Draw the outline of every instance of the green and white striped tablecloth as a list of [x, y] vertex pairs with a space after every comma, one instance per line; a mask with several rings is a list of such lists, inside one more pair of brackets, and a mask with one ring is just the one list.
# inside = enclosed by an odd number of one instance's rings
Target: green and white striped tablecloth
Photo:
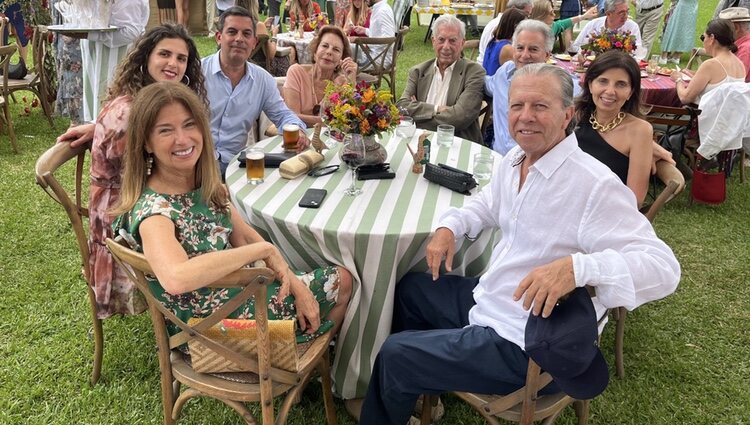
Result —
[[[265, 182], [257, 186], [248, 185], [244, 168], [239, 168], [236, 160], [230, 163], [227, 172], [227, 183], [233, 201], [247, 222], [251, 223], [261, 234], [279, 248], [293, 268], [306, 271], [327, 264], [341, 265], [351, 271], [355, 279], [355, 289], [337, 342], [333, 373], [336, 392], [346, 399], [364, 396], [376, 354], [390, 332], [395, 283], [409, 271], [426, 271], [424, 248], [441, 215], [450, 207], [460, 207], [469, 198], [429, 182], [420, 175], [411, 172], [412, 162], [404, 141], [386, 134], [381, 140], [388, 152], [388, 161], [397, 176], [392, 180], [374, 180], [358, 182], [364, 193], [353, 198], [342, 194], [351, 181], [351, 172], [344, 166], [331, 175], [316, 178], [306, 176], [293, 180], [282, 179], [276, 169], [266, 169]], [[479, 275], [489, 261], [491, 249], [500, 237], [492, 232], [483, 232], [476, 241], [461, 240], [454, 261], [455, 274]], [[432, 146], [431, 162], [447, 164], [471, 172], [474, 154], [491, 151], [478, 144], [456, 138], [452, 148]], [[319, 209], [300, 208], [298, 204], [307, 188], [323, 188], [329, 192]], [[281, 138], [277, 137], [257, 143], [267, 152], [281, 152]], [[326, 152], [324, 164], [340, 164], [337, 147]], [[416, 146], [416, 136], [410, 144]]]

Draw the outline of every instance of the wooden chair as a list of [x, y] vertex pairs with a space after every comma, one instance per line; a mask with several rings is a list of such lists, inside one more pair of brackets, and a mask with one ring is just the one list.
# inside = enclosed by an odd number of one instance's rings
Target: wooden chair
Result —
[[[38, 159], [35, 166], [36, 182], [51, 198], [62, 206], [69, 218], [81, 258], [82, 272], [86, 285], [93, 325], [94, 345], [94, 363], [90, 382], [92, 386], [98, 382], [101, 372], [103, 349], [103, 339], [102, 320], [97, 318], [96, 302], [91, 282], [91, 272], [89, 266], [89, 252], [87, 231], [88, 227], [88, 209], [85, 200], [88, 187], [88, 170], [84, 170], [86, 152], [91, 148], [88, 144], [73, 149], [69, 143], [55, 143], [45, 152]], [[66, 190], [56, 176], [61, 167], [69, 163], [74, 165], [75, 172], [71, 190]], [[66, 169], [66, 174], [72, 170]]]
[[705, 49], [696, 47], [692, 49], [691, 55], [684, 69], [690, 69], [692, 70], [695, 65], [696, 70], [704, 60], [712, 57], [706, 53]]
[[[153, 275], [152, 269], [144, 256], [108, 238], [107, 245], [116, 261], [128, 272], [129, 276], [146, 297], [158, 347], [164, 421], [165, 425], [174, 424], [184, 404], [191, 398], [201, 396], [212, 397], [226, 404], [240, 414], [247, 424], [257, 424], [256, 420], [244, 402], [260, 402], [262, 424], [284, 424], [289, 411], [312, 376], [313, 372], [318, 371], [321, 377], [327, 421], [329, 425], [336, 425], [335, 411], [332, 398], [328, 349], [331, 338], [330, 332], [319, 337], [306, 347], [297, 346], [298, 353], [306, 348], [300, 355], [297, 373], [271, 367], [267, 312], [264, 308], [257, 308], [255, 318], [258, 331], [257, 355], [248, 356], [237, 351], [229, 345], [205, 335], [205, 330], [218, 323], [251, 297], [265, 301], [267, 293], [266, 285], [273, 281], [275, 274], [268, 268], [241, 268], [208, 287], [234, 287], [243, 288], [240, 293], [194, 327], [180, 320], [153, 295], [144, 275]], [[191, 340], [199, 341], [216, 352], [236, 363], [248, 365], [255, 373], [238, 373], [210, 374], [195, 372], [189, 357], [179, 347]], [[273, 398], [285, 394], [275, 422]], [[177, 334], [169, 336], [166, 325], [167, 320], [181, 329]], [[188, 388], [180, 392], [182, 384]]]
[[462, 54], [463, 57], [469, 60], [475, 61], [476, 59], [477, 52], [479, 45], [479, 39], [473, 39], [471, 40], [466, 40], [463, 47]]
[[[13, 126], [12, 117], [8, 103], [8, 98], [3, 90], [0, 94], [0, 107], [2, 107], [2, 124], [7, 127], [9, 139], [14, 153], [18, 153], [17, 142]], [[3, 71], [2, 80], [3, 87], [5, 87], [9, 81], [8, 77], [9, 61], [17, 49], [16, 45], [9, 45], [5, 46], [0, 46], [0, 68]]]
[[[691, 105], [686, 105], [682, 107], [672, 107], [657, 105], [644, 105], [644, 111], [645, 119], [654, 126], [654, 130], [663, 130], [666, 137], [678, 135], [680, 139], [678, 145], [673, 147], [672, 153], [679, 169], [684, 175], [689, 174], [693, 167], [695, 162], [695, 148], [686, 144], [686, 137], [693, 125], [697, 125], [697, 118], [702, 111]], [[687, 166], [680, 160], [683, 154], [688, 160]]]
[[[550, 395], [537, 395], [539, 391], [552, 381], [552, 377], [547, 373], [542, 373], [540, 367], [533, 360], [529, 359], [526, 384], [524, 387], [510, 394], [502, 396], [496, 395], [487, 395], [464, 392], [455, 392], [454, 394], [466, 402], [475, 410], [491, 425], [500, 425], [496, 417], [511, 421], [518, 422], [522, 425], [530, 425], [537, 420], [546, 425], [552, 424], [566, 407], [572, 404], [575, 410], [579, 425], [588, 424], [589, 400], [576, 400], [562, 392]], [[421, 415], [421, 424], [428, 425], [430, 421], [432, 401], [434, 396], [425, 395]]]
[[[652, 203], [640, 209], [649, 221], [653, 223], [656, 216], [666, 203], [670, 201], [685, 189], [685, 178], [675, 165], [664, 161], [659, 161], [656, 165], [657, 169], [656, 176], [665, 186], [661, 191], [654, 199]], [[624, 332], [627, 309], [623, 307], [620, 307], [609, 310], [615, 323], [615, 359], [616, 373], [619, 378], [624, 378]]]
[[21, 80], [3, 78], [2, 94], [6, 99], [16, 91], [23, 90], [31, 91], [39, 100], [43, 111], [51, 127], [54, 128], [54, 123], [52, 118], [53, 108], [49, 98], [50, 90], [49, 79], [44, 68], [44, 64], [45, 58], [50, 50], [50, 44], [48, 40], [49, 31], [46, 26], [38, 25], [34, 29], [32, 40], [32, 45], [34, 65], [34, 71], [30, 72]]
[[[359, 72], [367, 74], [373, 77], [372, 81], [379, 88], [384, 78], [389, 85], [392, 96], [396, 99], [396, 68], [398, 51], [395, 47], [409, 30], [409, 27], [402, 27], [395, 37], [357, 37], [353, 43], [354, 49], [353, 56], [357, 58], [358, 62], [363, 61], [364, 65], [359, 67]], [[375, 54], [371, 48], [375, 46], [382, 46], [382, 50]], [[390, 65], [386, 65], [388, 56], [392, 58]]]

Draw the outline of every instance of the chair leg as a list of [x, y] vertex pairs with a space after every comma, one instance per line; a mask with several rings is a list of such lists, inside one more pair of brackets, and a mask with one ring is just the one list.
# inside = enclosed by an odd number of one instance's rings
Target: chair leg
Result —
[[332, 392], [332, 385], [330, 367], [330, 360], [328, 351], [326, 351], [321, 362], [318, 367], [321, 378], [321, 382], [327, 423], [329, 425], [337, 425], [336, 412]]
[[[103, 346], [104, 342], [102, 320], [96, 317], [96, 307], [93, 299], [94, 295], [92, 291], [89, 295], [91, 303], [91, 310], [93, 325], [94, 349], [94, 360], [92, 373], [90, 382], [91, 386], [95, 386], [100, 378], [103, 356]], [[91, 291], [90, 287], [88, 291]]]
[[40, 101], [42, 109], [50, 125], [50, 127], [54, 129], [54, 122], [52, 116], [53, 112], [52, 110], [52, 106], [49, 102], [46, 97], [46, 90], [42, 88], [39, 91], [38, 97]]
[[17, 142], [9, 109], [9, 105], [7, 105], [7, 99], [3, 106], [5, 119], [8, 129], [8, 133], [9, 137], [12, 147], [14, 153], [18, 153]]
[[424, 394], [423, 399], [421, 415], [420, 419], [422, 424], [426, 425], [430, 425], [431, 421], [431, 414], [433, 401], [433, 396]]
[[615, 353], [616, 373], [619, 378], [624, 378], [624, 364], [623, 357], [624, 333], [625, 321], [627, 313], [627, 309], [623, 307], [618, 307], [616, 315], [616, 324], [615, 347]]
[[576, 400], [573, 405], [576, 415], [578, 419], [578, 425], [588, 425], [588, 420], [590, 404], [590, 400]]

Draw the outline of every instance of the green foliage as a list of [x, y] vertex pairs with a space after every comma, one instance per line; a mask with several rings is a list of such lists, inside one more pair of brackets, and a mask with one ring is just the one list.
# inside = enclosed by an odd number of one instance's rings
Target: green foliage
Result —
[[[28, 116], [19, 116], [23, 105], [10, 101], [20, 152], [13, 155], [5, 131], [0, 136], [0, 287], [2, 291], [0, 319], [0, 424], [162, 424], [162, 415], [156, 349], [148, 316], [113, 318], [104, 321], [105, 345], [103, 372], [99, 385], [89, 387], [93, 348], [88, 302], [80, 269], [80, 260], [66, 216], [34, 183], [34, 162], [67, 126], [67, 120], [57, 119], [55, 129], [51, 129], [38, 108]], [[591, 403], [591, 424], [750, 424], [750, 358], [748, 348], [750, 344], [750, 290], [750, 222], [746, 215], [750, 204], [750, 182], [740, 183], [736, 175], [728, 181], [728, 201], [720, 206], [688, 206], [685, 193], [666, 206], [656, 221], [655, 231], [673, 248], [682, 266], [682, 281], [676, 293], [664, 300], [647, 305], [628, 315], [625, 342], [626, 378], [614, 378], [613, 327], [607, 327], [601, 344], [613, 375], [608, 390]], [[235, 412], [213, 400], [206, 399], [188, 402], [180, 424], [242, 424]], [[325, 423], [320, 385], [314, 380], [291, 413], [288, 424], [301, 425]], [[433, 56], [430, 44], [422, 44], [425, 28], [414, 25], [406, 40], [405, 52], [399, 57], [398, 94], [403, 88], [408, 68]], [[453, 397], [447, 395], [445, 424], [484, 424], [480, 416]], [[213, 40], [196, 36], [202, 55], [216, 51]], [[703, 28], [714, 8], [702, 1], [698, 29]], [[354, 424], [340, 401], [336, 403], [340, 425]], [[556, 423], [574, 424], [574, 416], [569, 409]]]

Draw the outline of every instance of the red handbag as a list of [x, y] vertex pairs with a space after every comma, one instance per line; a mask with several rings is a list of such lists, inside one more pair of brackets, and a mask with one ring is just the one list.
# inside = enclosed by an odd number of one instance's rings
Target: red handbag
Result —
[[690, 193], [690, 200], [695, 201], [700, 203], [716, 205], [723, 203], [726, 199], [726, 188], [727, 170], [731, 167], [732, 151], [723, 151], [717, 156], [715, 165], [718, 165], [718, 170], [715, 166], [708, 169], [699, 165], [705, 160], [699, 157], [696, 161], [696, 166], [694, 167], [692, 183]]

